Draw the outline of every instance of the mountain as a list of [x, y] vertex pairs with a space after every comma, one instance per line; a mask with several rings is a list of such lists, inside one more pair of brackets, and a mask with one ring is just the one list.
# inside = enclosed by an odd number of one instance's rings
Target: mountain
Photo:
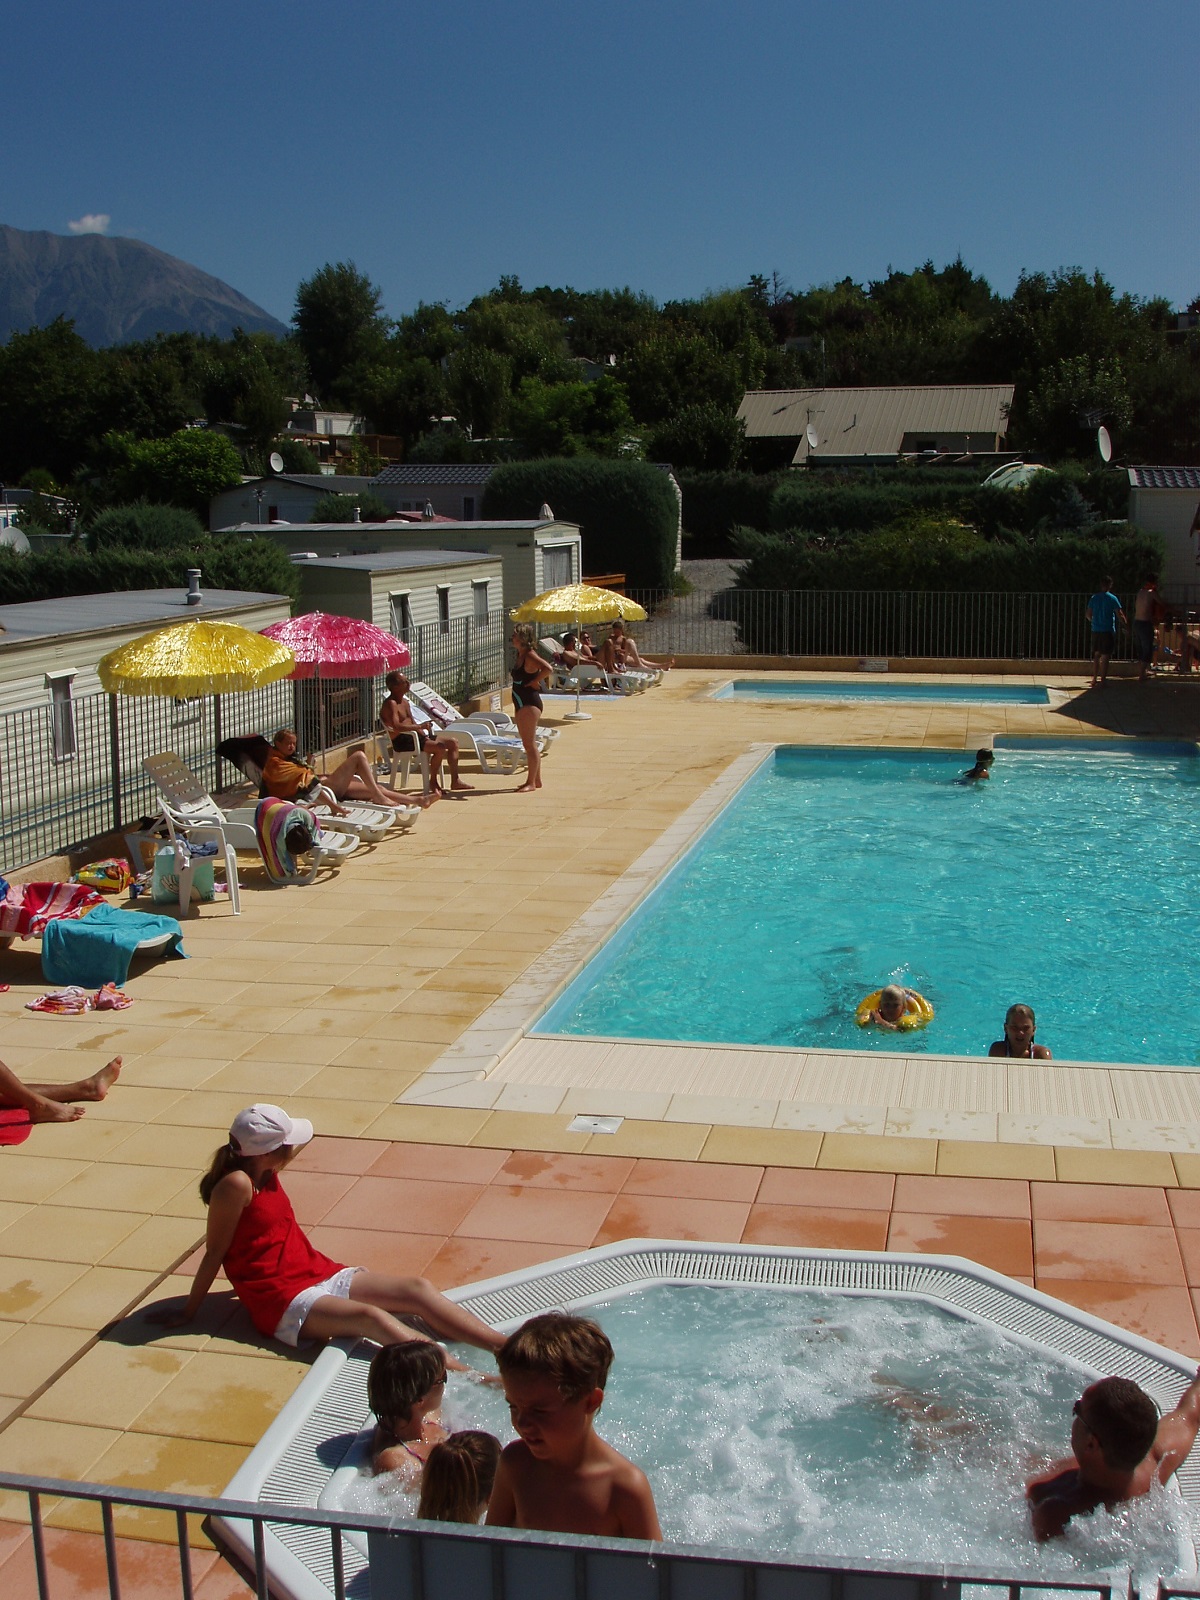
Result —
[[26, 231], [0, 225], [0, 340], [35, 325], [45, 326], [59, 316], [73, 319], [78, 333], [93, 346], [106, 346], [182, 330], [228, 337], [237, 326], [250, 332], [287, 333], [285, 326], [230, 286], [191, 265], [137, 240], [91, 234], [70, 237], [39, 231]]

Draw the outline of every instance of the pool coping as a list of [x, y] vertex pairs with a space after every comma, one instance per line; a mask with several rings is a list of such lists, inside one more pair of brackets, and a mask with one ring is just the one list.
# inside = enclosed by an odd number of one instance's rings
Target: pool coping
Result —
[[[942, 700], [932, 697], [905, 700], [901, 697], [866, 695], [862, 698], [813, 695], [748, 697], [743, 703], [760, 705], [775, 700], [781, 705], [798, 704], [837, 705], [842, 699], [849, 704], [887, 704], [940, 707], [950, 706], [985, 711], [990, 707], [1020, 706], [1051, 711], [1059, 710], [1082, 691], [1078, 683], [1068, 687], [1043, 682], [1045, 675], [1033, 674], [1027, 687], [1043, 688], [1047, 697], [1044, 703], [999, 699], [972, 700], [966, 697], [952, 696]], [[739, 701], [733, 687], [737, 682], [758, 681], [769, 683], [791, 682], [799, 685], [835, 683], [849, 685], [885, 681], [910, 687], [931, 687], [929, 675], [916, 671], [875, 670], [863, 668], [856, 672], [836, 671], [832, 672], [812, 671], [801, 673], [763, 672], [723, 678], [691, 696], [692, 700]], [[962, 673], [963, 680], [981, 680], [981, 687], [1010, 687], [1009, 683], [997, 686], [986, 674]]]
[[[1200, 1069], [1164, 1064], [1063, 1061], [1028, 1063], [981, 1056], [894, 1053], [533, 1033], [532, 1026], [777, 749], [794, 747], [788, 741], [757, 742], [738, 755], [520, 979], [513, 983], [396, 1100], [401, 1106], [541, 1114], [564, 1119], [598, 1115], [669, 1124], [707, 1124], [794, 1134], [870, 1136], [1054, 1149], [1200, 1155]], [[752, 1057], [790, 1064], [794, 1081], [787, 1093], [730, 1093], [727, 1088]], [[1013, 736], [997, 733], [990, 738], [1026, 748], [1058, 742], [1078, 749], [1193, 742], [1127, 738]], [[855, 750], [910, 748], [883, 743], [854, 745]], [[816, 750], [842, 747], [815, 741], [795, 748]], [[683, 1070], [684, 1088], [667, 1083]], [[946, 749], [973, 748], [974, 737]]]

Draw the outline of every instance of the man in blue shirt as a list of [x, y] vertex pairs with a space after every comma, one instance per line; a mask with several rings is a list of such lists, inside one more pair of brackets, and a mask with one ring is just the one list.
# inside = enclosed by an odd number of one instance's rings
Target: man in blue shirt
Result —
[[1092, 688], [1104, 687], [1110, 658], [1115, 647], [1117, 621], [1127, 626], [1127, 620], [1119, 599], [1111, 590], [1113, 579], [1105, 576], [1103, 590], [1093, 594], [1085, 611], [1092, 631], [1091, 641], [1093, 668]]

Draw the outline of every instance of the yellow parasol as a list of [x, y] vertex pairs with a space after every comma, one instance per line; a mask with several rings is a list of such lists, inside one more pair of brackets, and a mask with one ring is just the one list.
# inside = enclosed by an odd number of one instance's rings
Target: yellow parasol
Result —
[[[635, 621], [645, 620], [647, 614], [642, 606], [613, 590], [580, 583], [565, 586], [545, 592], [525, 602], [510, 613], [515, 622], [535, 622], [550, 626], [572, 625], [577, 628], [585, 624], [630, 620]], [[590, 720], [590, 714], [580, 710], [581, 682], [576, 678], [576, 711], [566, 714], [566, 720]]]
[[181, 699], [253, 690], [289, 676], [297, 666], [292, 652], [274, 641], [235, 624], [197, 619], [148, 633], [105, 655], [96, 666], [103, 687], [108, 693], [170, 697]]
[[586, 584], [572, 584], [545, 592], [525, 602], [511, 612], [512, 620], [519, 622], [538, 622], [553, 626], [575, 623], [581, 625], [616, 621], [638, 621], [646, 619], [647, 613], [640, 605], [615, 591]]

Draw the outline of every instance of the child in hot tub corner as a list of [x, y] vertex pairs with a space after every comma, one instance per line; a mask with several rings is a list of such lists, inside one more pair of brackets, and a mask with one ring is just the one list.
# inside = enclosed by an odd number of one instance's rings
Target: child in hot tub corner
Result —
[[384, 1346], [372, 1358], [368, 1378], [368, 1402], [377, 1422], [371, 1440], [372, 1469], [375, 1474], [398, 1472], [411, 1484], [419, 1478], [432, 1449], [449, 1436], [439, 1417], [448, 1373], [443, 1349], [431, 1341], [420, 1340]]

